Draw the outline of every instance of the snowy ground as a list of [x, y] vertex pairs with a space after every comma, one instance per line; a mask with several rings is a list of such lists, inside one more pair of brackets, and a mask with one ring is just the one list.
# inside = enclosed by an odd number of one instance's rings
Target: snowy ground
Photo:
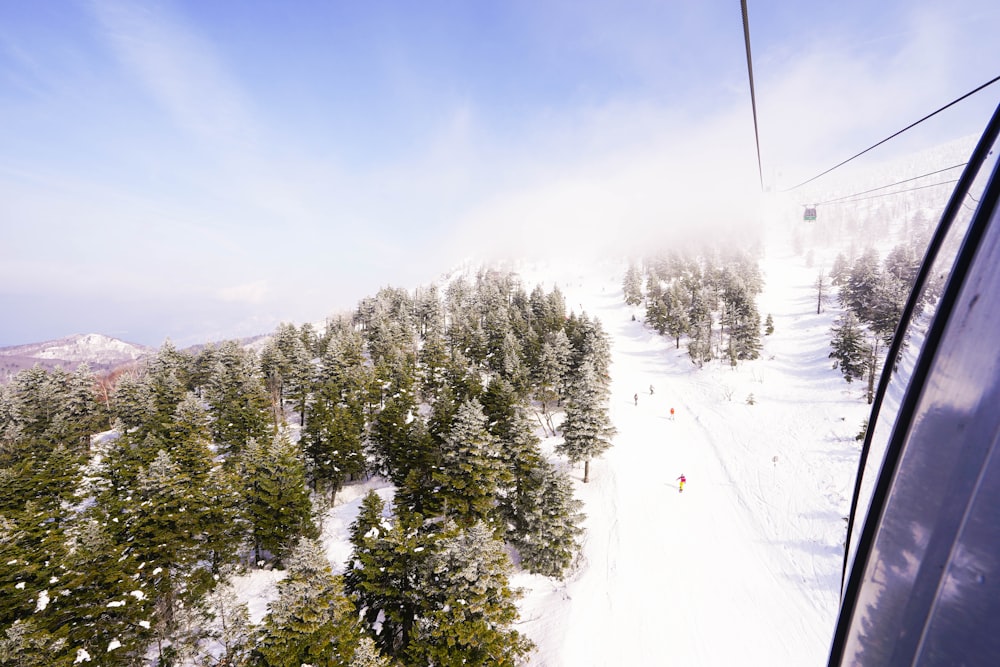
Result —
[[[683, 350], [634, 321], [621, 296], [622, 267], [601, 279], [583, 275], [561, 286], [569, 303], [599, 317], [611, 337], [613, 350], [611, 416], [618, 432], [613, 449], [591, 466], [591, 484], [581, 483], [582, 470], [574, 471], [578, 494], [585, 502], [587, 536], [581, 570], [564, 585], [537, 585], [532, 578], [518, 577], [517, 584], [531, 588], [522, 605], [523, 630], [539, 644], [532, 665], [823, 665], [837, 609], [843, 536], [858, 449], [854, 437], [868, 411], [857, 386], [846, 385], [827, 357], [832, 312], [816, 315], [815, 270], [787, 252], [764, 260], [767, 285], [760, 301], [761, 315], [773, 314], [776, 332], [765, 339], [763, 358], [735, 369], [715, 364], [696, 370]], [[676, 479], [682, 472], [688, 478], [684, 493], [679, 493]]]
[[[524, 573], [515, 574], [514, 584], [524, 589], [518, 628], [538, 645], [530, 665], [578, 667], [584, 665], [821, 665], [825, 660], [837, 608], [843, 536], [859, 446], [854, 437], [868, 413], [859, 385], [846, 385], [827, 359], [832, 312], [816, 313], [814, 284], [817, 272], [789, 251], [772, 253], [763, 263], [766, 285], [759, 301], [762, 318], [772, 313], [776, 332], [764, 340], [763, 358], [734, 368], [716, 363], [695, 369], [685, 351], [641, 325], [641, 312], [624, 305], [621, 290], [624, 265], [546, 268], [546, 274], [523, 271], [525, 285], [558, 283], [571, 309], [598, 316], [612, 340], [613, 356], [610, 413], [618, 432], [612, 449], [591, 465], [591, 483], [582, 484], [582, 467], [570, 470], [587, 516], [585, 542], [577, 569], [563, 582]], [[324, 540], [333, 564], [342, 567], [350, 552], [346, 532], [367, 489], [380, 486], [372, 482], [343, 490], [324, 525]], [[252, 600], [253, 620], [262, 617], [272, 593], [276, 573], [240, 582]], [[682, 472], [688, 478], [684, 493], [679, 493], [676, 479]], [[551, 452], [554, 438], [542, 444]], [[391, 488], [379, 491], [390, 499]]]

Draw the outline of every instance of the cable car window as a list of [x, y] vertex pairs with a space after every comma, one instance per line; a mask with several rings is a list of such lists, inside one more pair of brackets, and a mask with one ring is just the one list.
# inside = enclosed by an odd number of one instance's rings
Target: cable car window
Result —
[[[871, 417], [869, 446], [863, 467], [859, 472], [857, 503], [854, 510], [845, 563], [854, 564], [862, 529], [862, 524], [869, 511], [873, 493], [904, 395], [931, 321], [936, 311], [942, 290], [953, 265], [961, 243], [966, 234], [974, 212], [995, 164], [1000, 147], [999, 142], [994, 144], [988, 158], [981, 165], [950, 226], [924, 283], [915, 287], [919, 292], [910, 318], [897, 329], [897, 335], [902, 332], [903, 339], [894, 363], [886, 362], [885, 390]], [[846, 583], [850, 573], [847, 569], [844, 579]]]

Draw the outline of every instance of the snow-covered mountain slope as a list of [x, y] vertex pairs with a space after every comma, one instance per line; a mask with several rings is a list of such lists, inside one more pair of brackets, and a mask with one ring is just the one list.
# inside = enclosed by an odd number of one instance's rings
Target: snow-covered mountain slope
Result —
[[88, 363], [92, 370], [108, 370], [134, 361], [151, 352], [149, 348], [96, 333], [71, 335], [57, 340], [0, 348], [0, 381], [4, 381], [20, 370], [38, 364], [46, 368], [60, 366], [68, 370], [74, 369], [83, 363]]
[[[532, 665], [694, 664], [703, 665], [822, 664], [837, 610], [843, 536], [858, 448], [854, 437], [869, 409], [857, 388], [846, 384], [827, 359], [831, 313], [815, 314], [814, 271], [788, 250], [768, 257], [763, 267], [767, 284], [760, 301], [762, 315], [773, 314], [776, 332], [765, 340], [762, 358], [733, 368], [716, 362], [697, 370], [682, 349], [631, 319], [632, 310], [621, 302], [621, 272], [601, 278], [583, 273], [560, 282], [568, 301], [599, 317], [611, 336], [613, 353], [611, 415], [618, 432], [613, 448], [592, 465], [590, 485], [581, 483], [581, 471], [571, 471], [588, 515], [582, 567], [565, 585], [519, 577], [530, 592], [522, 604], [523, 629], [540, 646]], [[689, 482], [681, 495], [676, 478], [683, 473]]]
[[[611, 450], [591, 464], [591, 483], [582, 483], [582, 468], [572, 469], [552, 452], [558, 437], [542, 442], [551, 459], [569, 472], [584, 506], [586, 535], [577, 568], [562, 582], [518, 571], [512, 582], [524, 591], [518, 628], [538, 646], [528, 664], [552, 667], [639, 665], [818, 665], [824, 663], [837, 609], [845, 521], [859, 447], [854, 437], [869, 411], [859, 386], [846, 384], [827, 358], [833, 312], [816, 313], [815, 270], [783, 240], [777, 240], [762, 264], [767, 286], [759, 301], [762, 316], [773, 315], [776, 332], [765, 338], [762, 358], [732, 368], [717, 361], [698, 370], [682, 349], [643, 326], [641, 312], [622, 303], [623, 262], [519, 266], [524, 284], [560, 285], [570, 309], [598, 316], [612, 341], [610, 414], [618, 432]], [[368, 484], [344, 489], [324, 522], [323, 539], [335, 568], [342, 568], [350, 553], [347, 532], [366, 489], [380, 486], [385, 499], [392, 490], [372, 479]], [[241, 582], [260, 617], [273, 590], [250, 579]], [[689, 482], [679, 494], [676, 478], [683, 473]]]

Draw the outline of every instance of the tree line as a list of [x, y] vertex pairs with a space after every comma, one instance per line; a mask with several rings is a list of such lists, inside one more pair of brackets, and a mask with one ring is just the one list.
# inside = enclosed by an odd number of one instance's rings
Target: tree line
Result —
[[[148, 362], [110, 378], [97, 378], [84, 366], [75, 371], [27, 369], [0, 391], [0, 665], [148, 664], [287, 665], [515, 665], [532, 650], [530, 642], [514, 629], [517, 593], [509, 585], [513, 551], [523, 569], [558, 579], [571, 568], [579, 548], [582, 516], [568, 476], [543, 455], [535, 428], [560, 437], [555, 452], [585, 466], [609, 446], [613, 431], [606, 412], [610, 357], [608, 338], [596, 318], [569, 313], [559, 289], [526, 291], [514, 274], [483, 270], [477, 276], [410, 291], [386, 287], [319, 331], [311, 325], [282, 324], [258, 352], [232, 341], [185, 351], [166, 343]], [[322, 514], [345, 484], [373, 475], [390, 480], [394, 488], [367, 495], [351, 531], [352, 555], [338, 576], [319, 543]], [[254, 625], [232, 586], [234, 572], [278, 566], [287, 572], [262, 622]]]
[[[849, 384], [857, 379], [867, 382], [865, 395], [869, 404], [874, 400], [875, 382], [881, 370], [885, 355], [895, 336], [902, 312], [919, 272], [927, 242], [926, 234], [914, 234], [910, 239], [893, 247], [881, 261], [875, 248], [869, 247], [851, 263], [841, 252], [836, 258], [830, 271], [831, 284], [838, 288], [838, 300], [844, 311], [836, 320], [831, 330], [831, 351], [829, 356]], [[938, 299], [943, 285], [943, 276], [932, 274], [917, 306], [917, 313]], [[823, 275], [817, 279], [817, 290], [823, 290]]]
[[688, 353], [693, 363], [699, 366], [714, 359], [722, 359], [734, 366], [741, 360], [757, 359], [761, 349], [761, 320], [755, 298], [762, 290], [763, 282], [756, 259], [750, 251], [715, 247], [696, 252], [679, 250], [670, 251], [644, 260], [642, 268], [630, 263], [623, 281], [624, 300], [630, 305], [645, 305], [645, 321], [660, 334], [672, 338], [679, 350], [682, 339], [686, 339]]

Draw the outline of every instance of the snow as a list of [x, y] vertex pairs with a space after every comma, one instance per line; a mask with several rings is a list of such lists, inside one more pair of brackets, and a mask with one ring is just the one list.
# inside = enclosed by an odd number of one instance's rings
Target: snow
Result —
[[[580, 558], [565, 582], [517, 571], [511, 583], [523, 591], [517, 628], [537, 645], [528, 664], [552, 667], [586, 665], [813, 665], [825, 662], [837, 612], [844, 533], [859, 449], [855, 436], [869, 411], [860, 385], [847, 385], [828, 359], [830, 328], [837, 311], [831, 304], [817, 315], [814, 283], [819, 270], [782, 243], [771, 242], [762, 263], [766, 289], [758, 301], [762, 319], [772, 314], [775, 333], [764, 337], [761, 358], [733, 368], [719, 361], [695, 368], [684, 349], [642, 325], [643, 311], [624, 304], [621, 288], [625, 262], [516, 267], [525, 285], [559, 286], [570, 308], [598, 317], [612, 340], [610, 416], [617, 430], [612, 449], [591, 463], [590, 484], [582, 483], [582, 467], [572, 468], [552, 451], [559, 438], [546, 438], [541, 445], [552, 461], [569, 471], [587, 518]], [[388, 503], [394, 489], [377, 479], [343, 489], [325, 516], [322, 540], [336, 572], [342, 572], [350, 555], [348, 530], [368, 489], [375, 488]], [[241, 596], [250, 602], [252, 620], [259, 623], [273, 594], [278, 572], [255, 572], [240, 579]], [[688, 480], [683, 493], [679, 493], [676, 478], [683, 473]]]
[[230, 582], [238, 599], [246, 602], [248, 606], [249, 620], [255, 624], [260, 624], [267, 613], [267, 606], [277, 598], [277, 583], [283, 579], [287, 573], [281, 570], [255, 570], [243, 575], [233, 577]]
[[[837, 609], [843, 534], [858, 453], [854, 438], [868, 410], [857, 386], [846, 385], [827, 359], [832, 311], [815, 315], [815, 270], [787, 251], [764, 258], [765, 292], [758, 301], [762, 318], [772, 313], [776, 332], [765, 338], [762, 358], [733, 368], [717, 361], [697, 370], [682, 347], [642, 326], [642, 312], [624, 305], [620, 291], [625, 265], [606, 267], [604, 273], [569, 274], [558, 282], [568, 302], [599, 318], [612, 341], [610, 416], [618, 431], [612, 449], [591, 464], [591, 483], [582, 484], [582, 468], [571, 470], [578, 497], [585, 501], [586, 533], [579, 570], [564, 583], [518, 573], [513, 583], [526, 589], [519, 628], [538, 645], [532, 665], [698, 664], [820, 664], [825, 660]], [[683, 473], [687, 478], [684, 494], [678, 492], [676, 478]]]
[[76, 657], [73, 664], [78, 664], [84, 662], [90, 662], [91, 658], [90, 654], [84, 649], [81, 648], [77, 650]]
[[117, 638], [111, 640], [106, 650], [110, 652], [120, 647], [121, 647], [121, 643]]
[[48, 590], [42, 590], [39, 594], [36, 604], [36, 608], [35, 613], [40, 612], [45, 610], [50, 600]]

